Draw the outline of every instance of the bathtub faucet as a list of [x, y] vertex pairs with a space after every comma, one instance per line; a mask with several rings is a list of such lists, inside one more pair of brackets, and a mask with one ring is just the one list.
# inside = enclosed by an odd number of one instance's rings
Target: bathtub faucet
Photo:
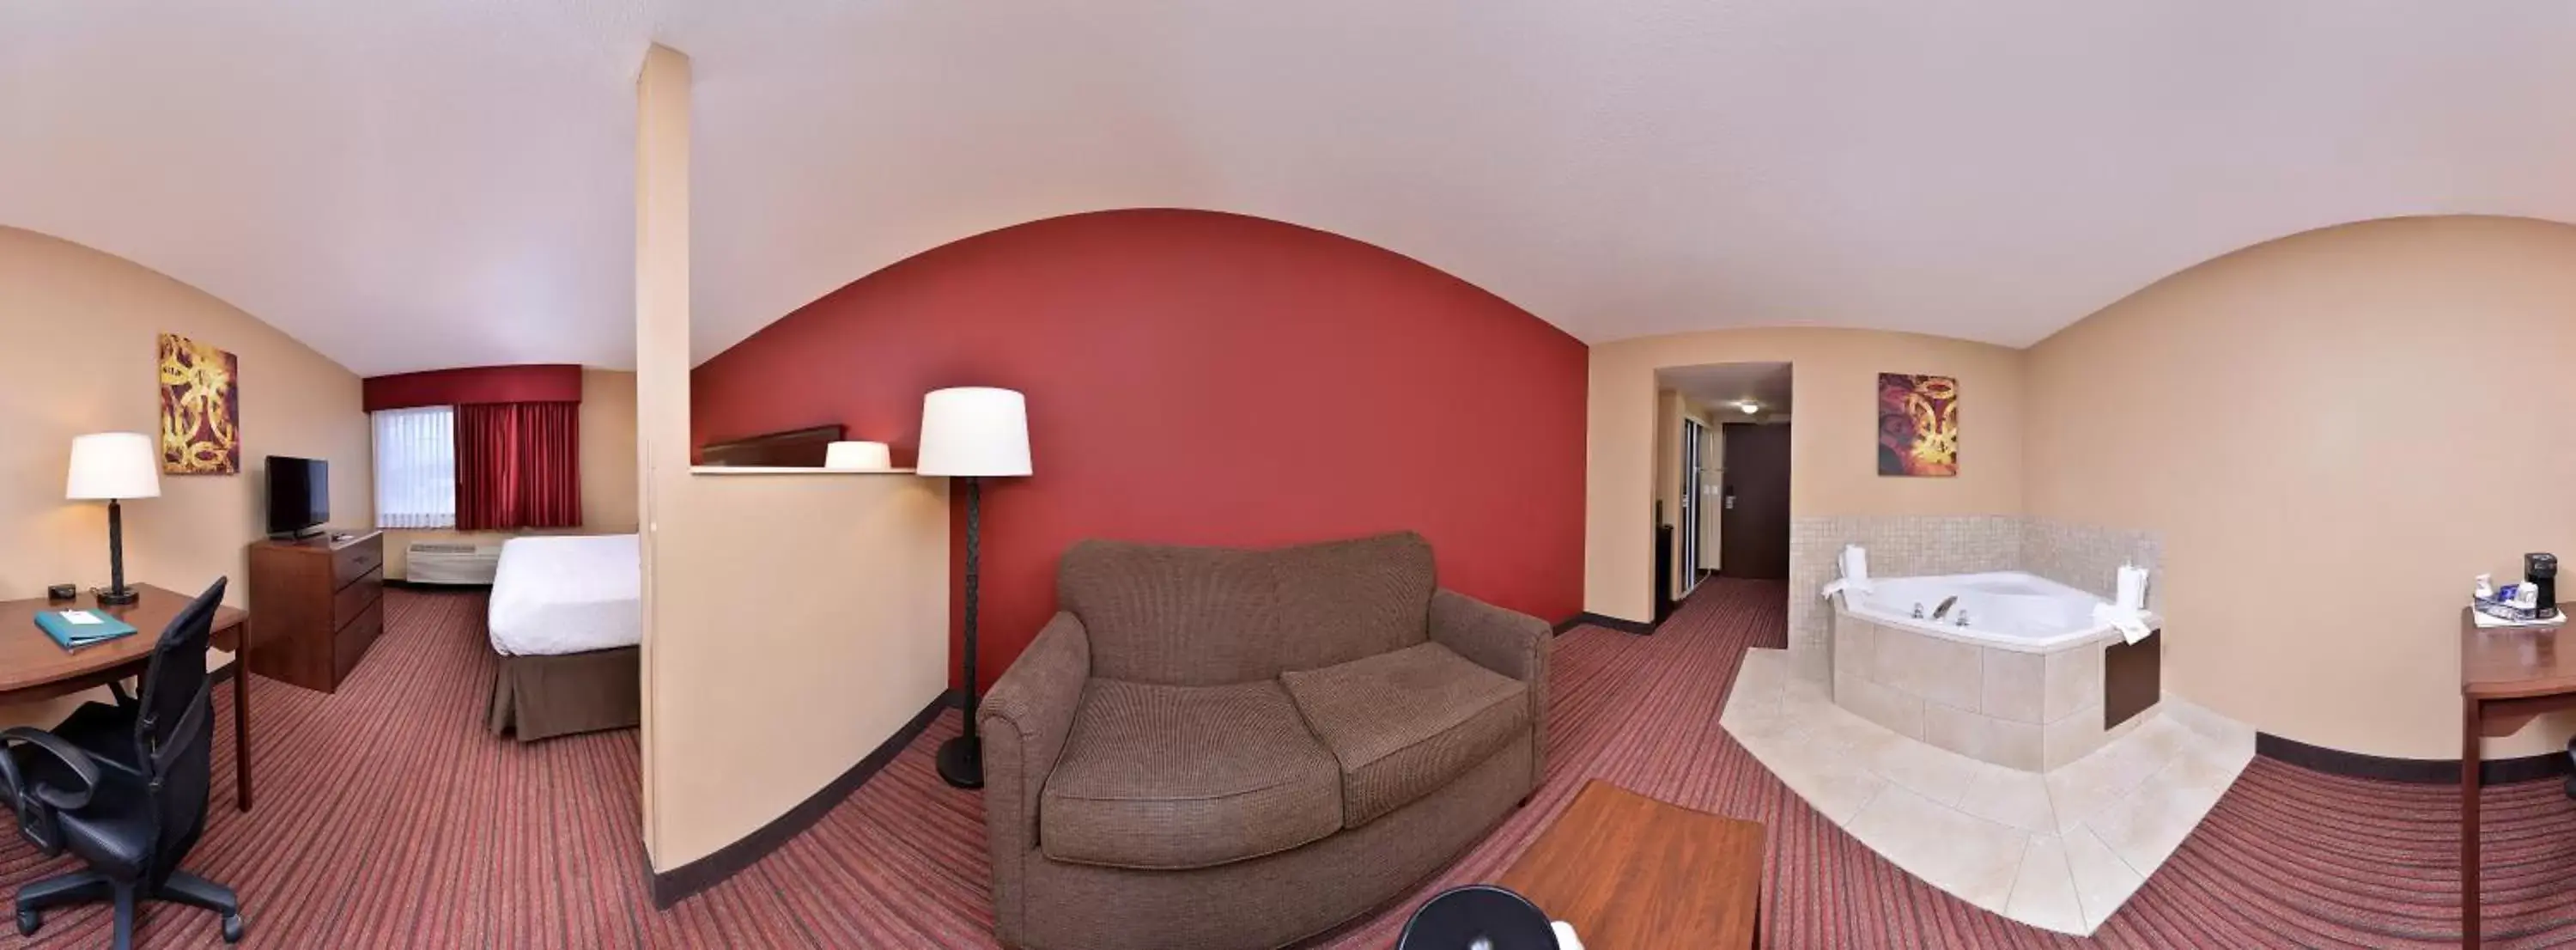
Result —
[[1957, 597], [1953, 595], [1943, 599], [1933, 611], [1931, 618], [1936, 621], [1942, 619], [1957, 601]]

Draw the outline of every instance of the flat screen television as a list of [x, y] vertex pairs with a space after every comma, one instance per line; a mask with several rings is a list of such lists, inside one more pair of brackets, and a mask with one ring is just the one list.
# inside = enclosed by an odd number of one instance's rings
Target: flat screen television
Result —
[[271, 455], [266, 460], [268, 492], [268, 531], [273, 537], [300, 537], [328, 521], [330, 514], [327, 462], [322, 460]]

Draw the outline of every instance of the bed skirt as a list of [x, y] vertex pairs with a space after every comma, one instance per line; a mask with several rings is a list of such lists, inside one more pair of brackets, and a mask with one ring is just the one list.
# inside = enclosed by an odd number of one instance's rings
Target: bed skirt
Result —
[[559, 655], [499, 656], [487, 726], [494, 736], [513, 733], [524, 742], [583, 732], [634, 727], [640, 724], [640, 647], [628, 647]]

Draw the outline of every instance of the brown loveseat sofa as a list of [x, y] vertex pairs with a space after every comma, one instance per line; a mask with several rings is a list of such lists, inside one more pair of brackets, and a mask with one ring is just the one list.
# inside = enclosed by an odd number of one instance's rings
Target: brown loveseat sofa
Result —
[[1550, 627], [1539, 620], [1435, 588], [1429, 544], [1410, 533], [1260, 552], [1083, 541], [1059, 563], [1059, 612], [980, 706], [996, 935], [1007, 945], [1035, 950], [1271, 949], [1327, 929], [1396, 897], [1469, 847], [1531, 793], [1541, 776]]

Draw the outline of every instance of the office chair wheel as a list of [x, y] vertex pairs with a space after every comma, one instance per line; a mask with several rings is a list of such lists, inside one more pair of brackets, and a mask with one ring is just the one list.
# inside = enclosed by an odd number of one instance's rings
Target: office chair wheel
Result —
[[38, 911], [31, 909], [19, 909], [16, 914], [17, 928], [22, 937], [31, 937], [37, 932], [41, 925], [41, 916]]
[[226, 943], [238, 943], [244, 934], [244, 920], [238, 913], [225, 915], [221, 920], [221, 934]]

